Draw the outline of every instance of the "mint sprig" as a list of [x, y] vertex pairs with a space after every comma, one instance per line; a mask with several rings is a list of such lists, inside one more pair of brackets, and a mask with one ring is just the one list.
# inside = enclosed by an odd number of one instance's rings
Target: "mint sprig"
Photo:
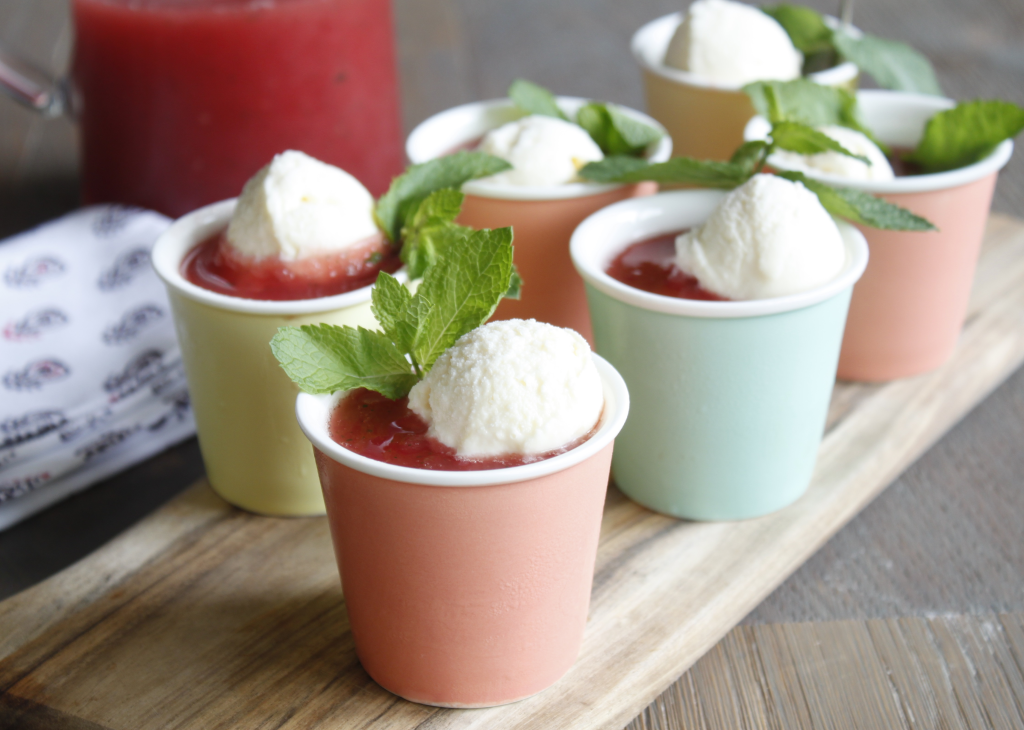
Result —
[[[625, 157], [611, 157], [587, 165], [580, 170], [581, 177], [599, 182], [633, 183], [643, 181], [694, 185], [709, 188], [732, 189], [743, 184], [763, 169], [769, 156], [779, 148], [806, 154], [833, 151], [863, 160], [817, 130], [795, 121], [781, 121], [774, 126], [767, 140], [746, 142], [737, 149], [729, 162], [703, 161], [684, 157], [674, 158], [664, 163], [652, 164], [640, 159]], [[912, 231], [931, 230], [935, 227], [925, 219], [869, 194], [844, 188], [835, 188], [807, 178], [799, 173], [779, 173], [784, 178], [801, 182], [818, 197], [823, 206], [831, 213], [858, 223], [883, 229]]]
[[826, 24], [822, 15], [811, 8], [788, 4], [762, 7], [763, 11], [782, 25], [796, 48], [805, 54], [804, 72], [808, 73], [830, 67], [838, 57], [851, 61], [862, 71], [872, 76], [882, 88], [936, 95], [941, 95], [942, 91], [931, 63], [925, 56], [907, 44], [863, 33], [858, 39], [842, 28], [832, 29]]
[[464, 196], [459, 190], [448, 188], [432, 192], [418, 205], [401, 230], [402, 249], [399, 255], [405, 264], [410, 280], [422, 277], [424, 273], [450, 245], [469, 235], [473, 229], [456, 224], [455, 220], [461, 210]]
[[916, 149], [904, 158], [919, 165], [927, 172], [940, 172], [972, 164], [986, 157], [1003, 141], [1019, 134], [1024, 128], [1024, 109], [1010, 102], [977, 100], [958, 104], [955, 108], [937, 113], [927, 123], [921, 140]]
[[[663, 136], [661, 131], [630, 116], [613, 104], [591, 101], [577, 112], [575, 123], [586, 131], [606, 155], [641, 155], [648, 146]], [[516, 79], [508, 89], [508, 95], [515, 105], [527, 113], [554, 117], [567, 121], [571, 121], [557, 104], [556, 98], [550, 90], [524, 79]]]
[[403, 174], [393, 179], [390, 188], [376, 203], [374, 214], [377, 224], [393, 243], [398, 241], [402, 230], [423, 200], [433, 192], [447, 188], [457, 189], [468, 180], [492, 175], [512, 168], [507, 161], [482, 152], [470, 151], [460, 151], [424, 163], [410, 166]]
[[380, 272], [372, 294], [372, 310], [383, 331], [324, 324], [281, 328], [271, 341], [271, 350], [289, 377], [305, 392], [320, 394], [360, 387], [372, 389], [393, 400], [404, 396], [458, 338], [487, 321], [502, 297], [514, 285], [512, 259], [512, 229], [504, 229], [473, 231], [442, 252], [435, 263], [427, 269], [415, 296], [387, 272]]

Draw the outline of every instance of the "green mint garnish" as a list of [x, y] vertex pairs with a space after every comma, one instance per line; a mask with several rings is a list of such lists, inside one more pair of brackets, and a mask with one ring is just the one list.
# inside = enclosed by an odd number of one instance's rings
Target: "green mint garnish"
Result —
[[[768, 140], [746, 142], [737, 149], [729, 162], [703, 161], [682, 157], [672, 159], [664, 163], [652, 164], [640, 159], [625, 157], [610, 157], [587, 165], [579, 172], [582, 177], [599, 182], [633, 183], [643, 181], [686, 184], [709, 188], [732, 189], [743, 184], [763, 169], [769, 156], [777, 149], [786, 149], [805, 154], [833, 151], [866, 161], [861, 157], [854, 155], [830, 138], [804, 124], [792, 121], [781, 121], [773, 126]], [[816, 194], [825, 209], [833, 214], [861, 224], [889, 230], [918, 231], [935, 230], [930, 222], [906, 210], [866, 193], [844, 188], [835, 188], [807, 178], [798, 172], [783, 172], [779, 175], [792, 181], [799, 181]]]
[[830, 67], [841, 57], [856, 64], [860, 70], [872, 76], [882, 88], [936, 95], [942, 94], [934, 69], [926, 57], [905, 43], [885, 39], [865, 33], [859, 38], [842, 29], [829, 28], [821, 14], [811, 8], [787, 4], [762, 7], [763, 11], [782, 25], [796, 48], [805, 54], [804, 72], [808, 73]]
[[423, 200], [433, 192], [447, 188], [458, 188], [468, 180], [492, 175], [511, 168], [510, 164], [504, 160], [481, 152], [469, 151], [461, 151], [409, 167], [404, 173], [393, 180], [389, 189], [377, 202], [374, 213], [378, 225], [393, 243], [398, 241], [402, 230]]
[[405, 264], [410, 280], [422, 277], [427, 268], [437, 260], [438, 256], [452, 244], [468, 235], [473, 229], [459, 225], [454, 222], [460, 211], [464, 196], [460, 191], [448, 188], [433, 192], [418, 205], [401, 230], [402, 248], [400, 254], [402, 260]]
[[281, 328], [271, 341], [272, 351], [289, 377], [308, 393], [327, 393], [359, 387], [372, 389], [393, 400], [404, 396], [458, 338], [486, 322], [505, 293], [519, 286], [512, 265], [512, 229], [472, 231], [439, 254], [435, 263], [427, 269], [415, 296], [390, 275], [380, 271], [372, 296], [372, 310], [383, 332], [324, 324]]
[[942, 96], [942, 90], [930, 61], [923, 55], [907, 44], [866, 34], [858, 39], [843, 31], [836, 31], [833, 35], [833, 41], [839, 54], [873, 77], [882, 88]]
[[925, 231], [936, 230], [935, 226], [925, 219], [907, 210], [865, 192], [847, 188], [833, 187], [809, 178], [799, 172], [791, 171], [778, 172], [780, 177], [803, 184], [807, 189], [816, 194], [823, 206], [830, 214], [864, 225], [880, 229], [906, 231]]
[[[648, 146], [663, 136], [659, 130], [629, 116], [615, 105], [591, 101], [578, 111], [575, 123], [586, 130], [605, 155], [641, 155]], [[515, 105], [528, 113], [555, 117], [567, 121], [571, 121], [558, 106], [554, 95], [550, 90], [523, 79], [516, 79], [509, 88], [508, 95]]]
[[906, 159], [919, 165], [927, 172], [940, 172], [972, 164], [989, 155], [1002, 141], [1014, 137], [1024, 129], [1024, 109], [1010, 102], [977, 100], [958, 104], [955, 108], [937, 113], [927, 122], [922, 139], [916, 148]]
[[508, 90], [508, 96], [516, 106], [530, 114], [549, 116], [568, 121], [567, 117], [557, 104], [554, 94], [547, 89], [524, 79], [515, 79]]

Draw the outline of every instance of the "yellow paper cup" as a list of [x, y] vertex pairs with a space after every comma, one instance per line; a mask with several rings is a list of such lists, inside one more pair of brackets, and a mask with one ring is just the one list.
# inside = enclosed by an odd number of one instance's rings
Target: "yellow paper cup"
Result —
[[[511, 226], [514, 232], [515, 262], [524, 281], [521, 299], [501, 301], [492, 319], [534, 319], [575, 330], [592, 343], [591, 327], [583, 283], [573, 267], [569, 254], [569, 242], [573, 231], [587, 216], [608, 205], [625, 199], [655, 193], [657, 185], [651, 182], [631, 185], [578, 182], [549, 186], [519, 186], [482, 179], [466, 182], [461, 189], [466, 194], [459, 222], [477, 229]], [[525, 115], [508, 98], [467, 104], [438, 114], [422, 122], [409, 136], [406, 146], [407, 155], [413, 163], [421, 163], [477, 142], [490, 130]], [[671, 155], [672, 141], [666, 134], [647, 150], [646, 157], [653, 162], [664, 162]], [[572, 97], [558, 97], [559, 104], [571, 117], [587, 100]], [[654, 119], [633, 110], [623, 109], [630, 116], [665, 131]]]
[[153, 267], [167, 286], [196, 420], [199, 443], [211, 486], [224, 500], [244, 509], [265, 515], [295, 516], [324, 514], [325, 508], [312, 450], [296, 421], [293, 408], [299, 390], [281, 368], [271, 352], [269, 342], [280, 327], [324, 322], [339, 325], [377, 327], [370, 310], [371, 286], [339, 295], [307, 300], [271, 301], [237, 298], [209, 291], [190, 283], [181, 273], [181, 262], [193, 247], [226, 228], [236, 203], [234, 199], [204, 207], [176, 221], [158, 240], [153, 251]]
[[[632, 37], [631, 50], [642, 70], [648, 113], [667, 129], [673, 140], [674, 155], [713, 160], [728, 160], [743, 140], [744, 126], [756, 113], [749, 99], [740, 88], [705, 81], [689, 72], [664, 65], [664, 58], [670, 41], [683, 19], [684, 13], [678, 12], [654, 20], [641, 27]], [[859, 70], [854, 63], [844, 62], [834, 67], [808, 75], [809, 79], [823, 85], [856, 88]]]

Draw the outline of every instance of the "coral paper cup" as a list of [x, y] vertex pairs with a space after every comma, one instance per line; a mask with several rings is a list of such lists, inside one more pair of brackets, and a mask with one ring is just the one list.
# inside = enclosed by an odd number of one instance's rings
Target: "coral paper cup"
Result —
[[615, 482], [626, 495], [649, 508], [678, 517], [700, 520], [733, 520], [758, 516], [783, 508], [803, 494], [811, 478], [827, 415], [850, 292], [867, 263], [867, 247], [861, 234], [850, 225], [838, 223], [847, 248], [847, 266], [835, 280], [808, 292], [765, 300], [715, 302], [680, 299], [648, 293], [623, 284], [604, 272], [613, 259], [632, 243], [700, 225], [723, 197], [719, 191], [677, 191], [619, 203], [590, 216], [574, 233], [571, 247], [574, 263], [586, 282], [598, 351], [619, 370], [631, 393], [631, 413], [617, 443], [612, 469]]
[[363, 667], [383, 688], [414, 702], [449, 707], [484, 707], [516, 701], [545, 689], [569, 670], [579, 651], [588, 609], [613, 441], [624, 422], [629, 405], [625, 384], [612, 367], [594, 356], [604, 385], [605, 405], [598, 433], [574, 450], [540, 462], [505, 469], [461, 472], [429, 471], [391, 465], [354, 454], [332, 441], [328, 432], [328, 418], [336, 397], [300, 395], [296, 405], [299, 423], [315, 448], [355, 646]]
[[[535, 319], [577, 331], [592, 343], [591, 330], [583, 284], [573, 268], [568, 252], [569, 239], [576, 226], [587, 216], [603, 207], [626, 198], [654, 193], [655, 183], [620, 185], [583, 182], [552, 186], [520, 186], [477, 180], [468, 182], [461, 188], [466, 195], [459, 223], [480, 229], [512, 226], [514, 231], [515, 262], [524, 280], [521, 300], [502, 300], [493, 319]], [[507, 98], [468, 104], [451, 109], [429, 118], [414, 129], [406, 143], [407, 156], [414, 163], [421, 163], [477, 142], [487, 131], [524, 116]], [[667, 160], [671, 154], [672, 143], [667, 133], [646, 152], [649, 160], [659, 162]], [[560, 96], [557, 100], [564, 110], [572, 114], [587, 100]], [[652, 118], [625, 108], [626, 113], [665, 132], [664, 128]]]
[[[647, 111], [667, 128], [674, 142], [674, 155], [715, 160], [728, 160], [743, 140], [744, 125], [756, 114], [750, 100], [741, 89], [705, 81], [689, 72], [666, 66], [663, 61], [670, 41], [683, 19], [683, 12], [677, 12], [654, 20], [641, 27], [633, 36], [631, 44], [632, 52], [643, 73]], [[846, 62], [807, 77], [823, 85], [856, 88], [859, 71], [854, 64]]]
[[325, 322], [340, 325], [376, 327], [369, 305], [371, 287], [316, 300], [268, 301], [237, 298], [216, 293], [191, 284], [181, 273], [181, 264], [190, 249], [226, 228], [236, 201], [228, 200], [200, 209], [176, 221], [159, 239], [153, 251], [153, 265], [167, 287], [195, 414], [199, 443], [211, 486], [225, 500], [244, 509], [262, 514], [291, 516], [324, 514], [324, 505], [312, 453], [294, 418], [294, 400], [299, 391], [272, 356], [269, 342], [280, 327]]
[[[901, 177], [891, 181], [858, 181], [810, 171], [805, 174], [833, 185], [867, 191], [926, 218], [938, 226], [935, 232], [900, 232], [861, 227], [871, 249], [871, 260], [863, 277], [855, 286], [837, 374], [843, 379], [867, 381], [885, 381], [926, 372], [940, 366], [952, 355], [963, 323], [998, 172], [1012, 155], [1013, 143], [1007, 139], [981, 162], [949, 172]], [[866, 125], [885, 143], [898, 148], [911, 148], [917, 145], [929, 117], [955, 104], [951, 99], [887, 91], [863, 91], [858, 94], [859, 106]], [[751, 120], [746, 132], [749, 139], [763, 138], [768, 132], [768, 123], [760, 117]]]

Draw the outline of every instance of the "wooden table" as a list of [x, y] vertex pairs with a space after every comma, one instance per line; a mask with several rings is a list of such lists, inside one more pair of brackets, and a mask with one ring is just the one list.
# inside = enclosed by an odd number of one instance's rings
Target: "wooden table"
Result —
[[[631, 724], [636, 727], [1024, 727], [1024, 488], [1024, 374], [1018, 372], [908, 471]], [[430, 114], [464, 101], [501, 96], [511, 78], [524, 75], [563, 93], [604, 98], [642, 108], [639, 74], [628, 53], [628, 37], [643, 21], [679, 8], [666, 1], [607, 2], [498, 0], [395, 0], [407, 130]], [[1024, 65], [1024, 4], [1010, 1], [860, 0], [855, 21], [865, 30], [909, 41], [935, 59], [946, 93], [958, 98], [1001, 97], [1024, 103], [1021, 75]], [[192, 482], [203, 471], [193, 440], [0, 535], [0, 596], [12, 594], [86, 555]], [[40, 122], [8, 103], [0, 101], [0, 235], [8, 235], [75, 205], [74, 134], [67, 122]], [[61, 0], [0, 0], [0, 43], [29, 54], [43, 67], [62, 69], [70, 42], [66, 4]], [[995, 210], [1024, 217], [1024, 162], [1018, 154], [1000, 177]]]

